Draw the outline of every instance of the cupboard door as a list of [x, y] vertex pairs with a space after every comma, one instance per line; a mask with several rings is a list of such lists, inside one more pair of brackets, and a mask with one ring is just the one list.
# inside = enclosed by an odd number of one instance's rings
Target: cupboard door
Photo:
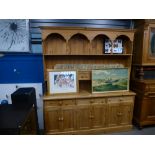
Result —
[[107, 116], [108, 120], [108, 126], [111, 126], [109, 127], [113, 126], [117, 126], [119, 123], [119, 118], [120, 110], [119, 112], [120, 108], [119, 103], [115, 102], [117, 103], [109, 103], [108, 106], [108, 118]]
[[95, 104], [97, 105], [93, 105], [91, 112], [91, 127], [94, 128], [101, 128], [106, 126], [106, 104]]
[[118, 117], [119, 115], [119, 120], [120, 120], [119, 124], [122, 125], [128, 125], [132, 123], [132, 119], [133, 109], [133, 103], [127, 102], [126, 103], [122, 103], [120, 107], [120, 111]]
[[77, 110], [77, 126], [79, 130], [87, 129], [91, 129], [90, 128], [91, 123], [90, 125], [91, 121], [90, 123], [91, 120], [91, 115], [90, 106], [88, 105], [78, 105]]
[[75, 113], [76, 115], [75, 110], [75, 106], [67, 106], [69, 107], [65, 106], [67, 107], [62, 107], [62, 111], [60, 119], [60, 121], [62, 124], [62, 130], [65, 131], [71, 131], [75, 129], [76, 127], [76, 126], [75, 122], [76, 124], [75, 119], [76, 116]]
[[49, 107], [45, 107], [44, 112], [45, 125], [45, 129], [46, 133], [51, 132], [57, 132], [59, 131], [61, 127], [61, 122], [60, 124], [61, 118], [61, 111], [59, 107], [47, 106]]

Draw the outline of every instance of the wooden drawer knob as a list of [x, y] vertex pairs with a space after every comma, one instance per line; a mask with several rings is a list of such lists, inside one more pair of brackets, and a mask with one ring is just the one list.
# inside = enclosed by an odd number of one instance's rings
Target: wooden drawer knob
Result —
[[120, 101], [123, 101], [122, 97], [121, 99], [120, 97]]
[[122, 116], [122, 113], [120, 112], [116, 114], [119, 116]]
[[92, 115], [90, 115], [89, 118], [92, 119], [95, 117]]
[[61, 106], [62, 105], [62, 101], [59, 101], [59, 105]]

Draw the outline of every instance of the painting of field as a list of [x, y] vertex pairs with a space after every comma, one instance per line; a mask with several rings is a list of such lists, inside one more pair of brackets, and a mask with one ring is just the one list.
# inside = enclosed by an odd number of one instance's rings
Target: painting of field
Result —
[[129, 73], [127, 68], [113, 68], [109, 69], [97, 70], [92, 70], [92, 92], [95, 93], [99, 93], [113, 91], [119, 91], [128, 90], [129, 85], [128, 76], [129, 78]]

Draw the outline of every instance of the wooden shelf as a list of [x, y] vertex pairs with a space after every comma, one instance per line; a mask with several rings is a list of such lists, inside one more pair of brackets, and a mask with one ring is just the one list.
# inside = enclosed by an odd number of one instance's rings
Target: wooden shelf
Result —
[[61, 54], [63, 55], [57, 54], [52, 54], [54, 55], [48, 54], [44, 54], [44, 56], [51, 56], [49, 57], [58, 56], [68, 56], [66, 57], [73, 56], [83, 56], [84, 57], [91, 56], [89, 57], [94, 56], [92, 57], [97, 56], [117, 56], [115, 57], [120, 56], [132, 56], [132, 54], [93, 54], [95, 55], [91, 54], [82, 54], [84, 55], [80, 54], [77, 55], [73, 54], [65, 55]]

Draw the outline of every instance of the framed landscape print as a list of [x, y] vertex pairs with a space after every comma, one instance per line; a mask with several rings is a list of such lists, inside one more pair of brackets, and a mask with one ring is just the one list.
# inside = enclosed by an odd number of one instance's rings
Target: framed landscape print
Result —
[[129, 89], [129, 72], [128, 68], [111, 68], [107, 69], [97, 70], [92, 70], [92, 93], [101, 93], [117, 91], [128, 91]]
[[48, 93], [51, 94], [57, 94], [72, 93], [76, 93], [78, 92], [77, 77], [77, 72], [74, 70], [47, 70], [48, 74]]

